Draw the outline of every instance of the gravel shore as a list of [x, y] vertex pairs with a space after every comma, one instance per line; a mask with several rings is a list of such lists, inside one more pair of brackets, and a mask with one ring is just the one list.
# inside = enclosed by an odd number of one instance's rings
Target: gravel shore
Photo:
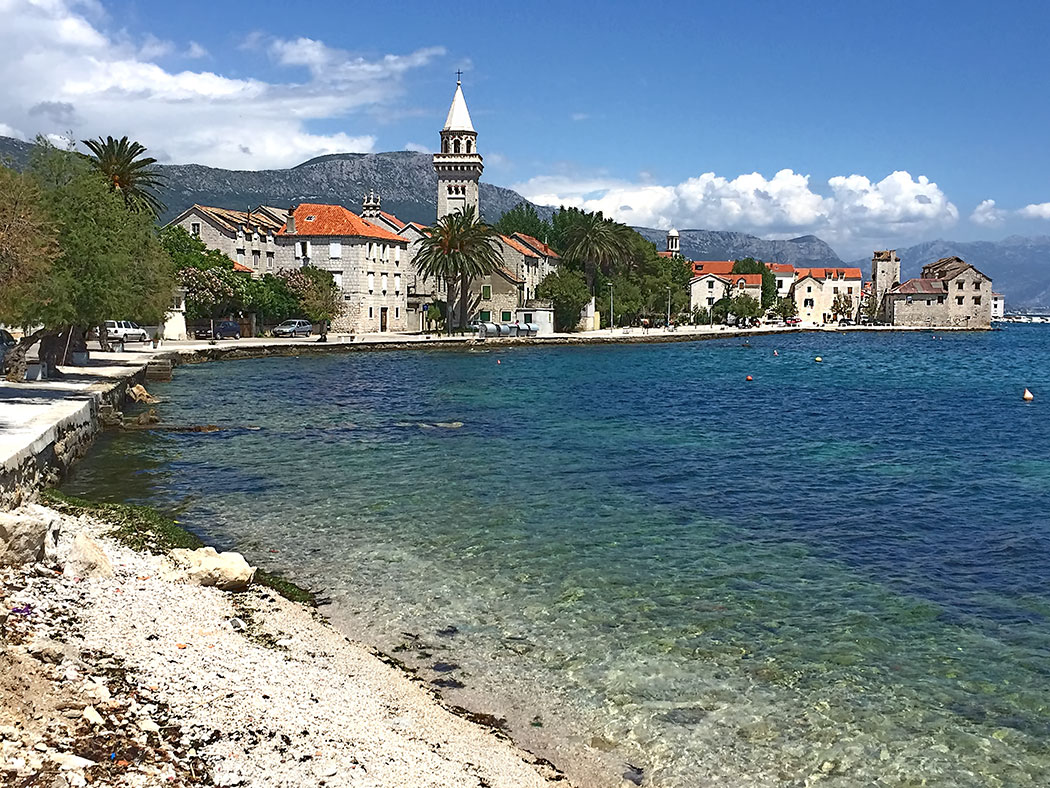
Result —
[[63, 515], [58, 560], [70, 552], [75, 534], [85, 532], [101, 547], [113, 568], [113, 576], [81, 578], [39, 564], [0, 570], [0, 785], [82, 786], [87, 785], [355, 786], [509, 788], [569, 784], [552, 765], [519, 749], [500, 732], [452, 713], [430, 692], [381, 655], [342, 636], [316, 612], [257, 585], [239, 594], [169, 580], [167, 559], [137, 552], [106, 536], [110, 526], [92, 517]]

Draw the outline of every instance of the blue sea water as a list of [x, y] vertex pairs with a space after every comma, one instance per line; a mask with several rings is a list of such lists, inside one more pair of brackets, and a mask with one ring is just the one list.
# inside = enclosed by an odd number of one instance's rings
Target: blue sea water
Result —
[[641, 766], [648, 786], [845, 784], [849, 785], [1046, 786], [1050, 777], [1050, 329], [1013, 325], [999, 332], [879, 334], [821, 333], [657, 345], [363, 353], [316, 358], [275, 358], [180, 367], [172, 383], [156, 386], [164, 421], [227, 427], [218, 433], [126, 433], [103, 438], [65, 488], [88, 497], [146, 502], [170, 511], [211, 543], [240, 550], [252, 561], [324, 588], [337, 620], [424, 667], [437, 658], [454, 663], [467, 690], [443, 689], [452, 701], [473, 687], [499, 698], [522, 737], [562, 737], [559, 746]]

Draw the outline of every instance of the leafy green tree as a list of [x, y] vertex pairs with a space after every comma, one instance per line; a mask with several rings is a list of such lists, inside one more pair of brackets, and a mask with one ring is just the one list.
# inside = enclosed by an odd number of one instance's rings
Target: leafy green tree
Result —
[[327, 333], [331, 321], [340, 316], [344, 310], [344, 302], [341, 289], [336, 285], [331, 272], [312, 266], [304, 266], [300, 272], [309, 282], [302, 295], [303, 310], [312, 321], [319, 324], [320, 341], [327, 341]]
[[579, 322], [582, 309], [587, 305], [591, 298], [590, 291], [580, 273], [566, 268], [560, 268], [546, 276], [537, 288], [536, 294], [537, 298], [551, 301], [553, 305], [555, 322], [558, 331], [573, 331]]
[[446, 302], [437, 301], [430, 304], [427, 309], [426, 318], [428, 323], [438, 326], [439, 330], [446, 318], [448, 308]]
[[775, 303], [777, 287], [775, 274], [763, 263], [749, 257], [735, 261], [732, 270], [733, 274], [762, 274], [762, 285], [761, 304], [763, 308], [768, 308]]
[[730, 303], [730, 312], [739, 320], [743, 320], [747, 321], [760, 316], [763, 311], [760, 301], [752, 296], [745, 294], [739, 294], [732, 299]]
[[28, 174], [21, 174], [5, 167], [0, 167], [0, 321], [13, 325], [25, 325], [28, 321], [22, 310], [32, 302], [30, 295], [33, 290], [44, 286], [54, 258], [58, 252], [56, 229], [47, 216], [40, 187]]
[[614, 313], [611, 322], [602, 311], [602, 324], [604, 328], [610, 325], [630, 325], [642, 316], [645, 305], [645, 299], [638, 281], [623, 273], [610, 280], [613, 286], [613, 305]]
[[550, 222], [539, 217], [533, 204], [522, 201], [504, 214], [492, 227], [498, 232], [505, 235], [512, 235], [516, 232], [520, 232], [541, 240], [549, 239], [552, 234], [552, 226]]
[[[40, 140], [30, 159], [29, 173], [40, 188], [40, 201], [50, 224], [56, 229], [57, 253], [41, 285], [23, 294], [17, 307], [23, 323], [44, 326], [34, 334], [39, 340], [66, 330], [72, 339], [73, 328], [98, 327], [100, 344], [108, 348], [104, 323], [106, 319], [130, 318], [146, 324], [159, 323], [171, 302], [174, 286], [174, 269], [171, 260], [160, 243], [150, 214], [129, 211], [123, 199], [79, 157], [71, 156]], [[13, 367], [10, 374], [17, 376], [19, 371]]]
[[862, 298], [862, 310], [866, 318], [871, 322], [875, 322], [879, 316], [879, 304], [875, 297], [869, 293], [868, 295]]
[[157, 195], [164, 185], [162, 177], [153, 166], [157, 159], [145, 156], [146, 148], [136, 141], [130, 141], [126, 135], [118, 141], [108, 135], [104, 140], [101, 136], [96, 140], [81, 140], [93, 155], [89, 159], [93, 167], [104, 176], [112, 189], [122, 195], [127, 205], [134, 210], [145, 210], [156, 216], [163, 212], [164, 206]]
[[710, 315], [712, 322], [717, 322], [721, 324], [726, 323], [731, 312], [732, 303], [733, 299], [728, 297], [723, 297], [717, 301], [711, 306]]
[[232, 259], [216, 250], [207, 248], [199, 238], [191, 235], [181, 226], [172, 225], [161, 231], [161, 241], [177, 268], [179, 282], [186, 290], [186, 302], [187, 316], [192, 320], [206, 319], [212, 322], [217, 318], [244, 310], [250, 300], [249, 290], [250, 280], [245, 274], [235, 273]]
[[258, 279], [246, 280], [244, 309], [254, 313], [265, 322], [275, 323], [298, 316], [302, 312], [301, 299], [290, 290], [285, 282], [276, 276], [269, 273]]
[[791, 297], [784, 297], [777, 300], [773, 308], [774, 314], [784, 320], [797, 316], [798, 310], [795, 300]]
[[[420, 241], [413, 263], [423, 279], [438, 278], [445, 280], [448, 292], [451, 297], [455, 283], [459, 283], [460, 296], [459, 300], [460, 326], [465, 328], [468, 318], [469, 291], [471, 282], [478, 277], [486, 275], [503, 262], [498, 243], [498, 233], [491, 227], [481, 222], [472, 206], [468, 206], [464, 211], [457, 211], [440, 218]], [[452, 321], [447, 319], [446, 323], [450, 334]]]

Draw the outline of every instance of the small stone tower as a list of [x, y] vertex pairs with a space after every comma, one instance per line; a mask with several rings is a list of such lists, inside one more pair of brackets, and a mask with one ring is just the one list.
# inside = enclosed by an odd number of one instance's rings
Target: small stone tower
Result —
[[666, 251], [673, 256], [680, 256], [680, 240], [679, 233], [675, 228], [671, 228], [668, 232], [666, 238]]
[[438, 219], [472, 205], [480, 217], [478, 182], [483, 170], [483, 159], [477, 152], [476, 142], [477, 134], [473, 127], [461, 87], [461, 82], [457, 80], [457, 88], [444, 126], [440, 133], [441, 141], [441, 150], [433, 155], [433, 165], [438, 178], [437, 215]]
[[894, 250], [885, 250], [883, 251], [874, 251], [872, 262], [872, 297], [877, 305], [877, 310], [880, 315], [883, 313], [884, 297], [887, 292], [900, 283], [900, 274], [901, 270], [900, 261]]
[[361, 216], [366, 219], [371, 219], [378, 218], [381, 210], [381, 198], [371, 189], [362, 201], [362, 212]]

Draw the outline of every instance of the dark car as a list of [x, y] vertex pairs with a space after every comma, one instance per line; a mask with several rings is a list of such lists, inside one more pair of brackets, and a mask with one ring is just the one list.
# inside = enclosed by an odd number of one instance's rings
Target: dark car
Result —
[[3, 371], [5, 367], [5, 358], [14, 346], [18, 343], [14, 338], [7, 330], [0, 328], [0, 371]]
[[843, 318], [839, 320], [838, 326], [853, 326], [854, 324], [853, 320], [847, 318]]
[[216, 324], [214, 335], [215, 339], [231, 338], [240, 339], [241, 336], [239, 323], [233, 321], [222, 321]]

